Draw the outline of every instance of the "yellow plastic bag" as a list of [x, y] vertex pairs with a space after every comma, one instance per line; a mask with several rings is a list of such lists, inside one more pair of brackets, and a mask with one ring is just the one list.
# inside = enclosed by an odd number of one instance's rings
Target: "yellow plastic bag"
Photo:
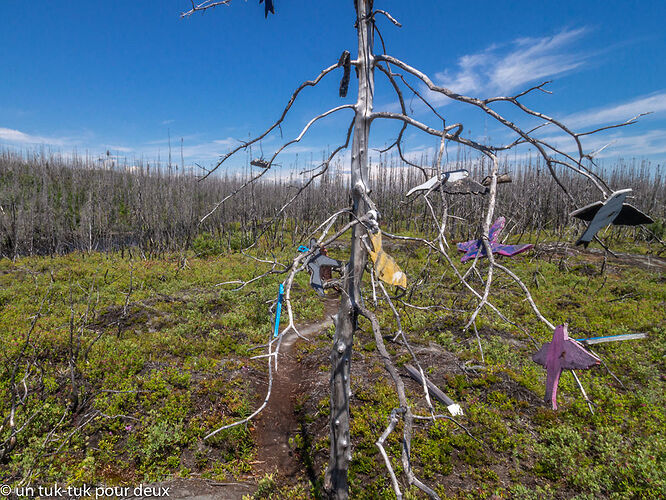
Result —
[[378, 278], [385, 282], [403, 288], [407, 288], [407, 279], [405, 274], [399, 267], [393, 258], [384, 252], [382, 248], [382, 241], [381, 230], [374, 234], [369, 234], [373, 249], [369, 252], [375, 268]]

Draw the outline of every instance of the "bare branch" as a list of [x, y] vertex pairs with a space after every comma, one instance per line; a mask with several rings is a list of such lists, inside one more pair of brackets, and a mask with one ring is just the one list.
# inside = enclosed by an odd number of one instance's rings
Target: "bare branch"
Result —
[[[268, 129], [258, 136], [238, 146], [223, 156], [221, 158], [211, 170], [206, 173], [201, 179], [205, 179], [221, 166], [226, 160], [237, 153], [238, 151], [247, 149], [251, 145], [256, 143], [264, 138], [276, 128], [280, 126], [284, 119], [296, 100], [301, 91], [307, 87], [314, 87], [329, 73], [338, 68], [338, 62], [321, 71], [317, 77], [312, 80], [305, 81], [294, 91], [289, 101], [277, 121], [272, 124]], [[263, 173], [257, 176], [260, 178]]]
[[387, 427], [375, 444], [379, 448], [390, 476], [393, 488], [397, 498], [399, 500], [403, 498], [397, 479], [389, 458], [384, 447], [384, 443], [387, 438], [393, 431], [399, 421], [398, 414], [406, 411], [402, 408], [393, 409], [389, 417], [389, 423]]
[[[515, 96], [503, 97], [495, 97], [484, 100], [458, 94], [447, 88], [435, 85], [426, 74], [391, 56], [384, 54], [375, 56], [375, 63], [382, 62], [388, 62], [397, 66], [411, 74], [423, 82], [430, 90], [444, 95], [454, 100], [476, 106], [508, 128], [520, 136], [525, 142], [533, 145], [544, 159], [552, 176], [566, 195], [574, 202], [573, 198], [557, 176], [553, 168], [553, 159], [546, 151], [542, 143], [524, 131], [514, 123], [504, 117], [488, 106], [488, 104], [501, 101], [511, 103], [526, 113], [541, 119], [558, 127], [574, 140], [578, 149], [580, 160], [575, 162], [577, 166], [582, 166], [581, 162], [585, 157], [579, 138], [580, 134], [576, 134], [559, 121], [542, 113], [534, 111], [521, 103], [518, 98], [533, 90], [542, 90], [543, 84], [532, 88]], [[606, 193], [593, 176], [579, 169], [578, 173], [587, 177], [602, 193]], [[487, 150], [498, 151], [506, 149], [506, 145], [502, 147], [486, 147]], [[564, 162], [563, 165], [569, 168], [574, 168], [571, 164]], [[617, 126], [622, 126], [632, 124], [631, 120]], [[427, 129], [421, 127], [417, 127], [429, 133]]]
[[381, 14], [383, 15], [396, 26], [398, 27], [402, 27], [401, 23], [400, 23], [396, 20], [387, 12], [383, 10], [377, 9], [372, 14], [373, 18], [376, 14]]
[[199, 4], [195, 4], [193, 0], [191, 0], [192, 8], [188, 11], [181, 13], [180, 17], [183, 18], [188, 17], [197, 12], [202, 12], [216, 7], [222, 5], [228, 6], [232, 0], [207, 0]]

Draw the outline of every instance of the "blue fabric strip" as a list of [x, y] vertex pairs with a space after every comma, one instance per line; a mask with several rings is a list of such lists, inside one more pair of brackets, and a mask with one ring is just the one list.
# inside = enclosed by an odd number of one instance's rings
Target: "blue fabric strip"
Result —
[[277, 301], [276, 312], [275, 322], [274, 329], [274, 338], [278, 337], [279, 333], [279, 328], [280, 320], [282, 305], [284, 291], [284, 287], [282, 283], [279, 286], [279, 292]]

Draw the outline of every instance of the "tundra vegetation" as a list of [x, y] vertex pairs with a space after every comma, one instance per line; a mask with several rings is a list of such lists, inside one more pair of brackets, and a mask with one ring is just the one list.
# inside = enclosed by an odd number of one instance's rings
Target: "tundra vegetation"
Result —
[[[328, 460], [328, 352], [333, 332], [329, 328], [297, 344], [295, 354], [306, 378], [294, 406], [294, 432], [289, 443], [298, 464], [297, 473], [257, 474], [261, 454], [253, 425], [236, 427], [203, 441], [209, 430], [249, 415], [265, 397], [266, 362], [250, 359], [272, 330], [268, 303], [274, 300], [280, 276], [268, 276], [237, 292], [214, 286], [221, 282], [252, 277], [267, 267], [218, 241], [218, 248], [207, 245], [188, 251], [186, 267], [179, 252], [150, 257], [135, 246], [122, 251], [75, 251], [64, 255], [26, 256], [0, 260], [0, 337], [2, 357], [2, 481], [11, 484], [123, 484], [196, 477], [216, 482], [244, 481], [260, 485], [257, 498], [322, 497], [323, 473]], [[476, 299], [456, 282], [446, 261], [410, 244], [388, 247], [409, 276], [431, 276], [410, 298], [416, 306], [439, 305], [439, 310], [423, 310], [397, 305], [404, 315], [403, 328], [422, 360], [429, 378], [463, 406], [465, 416], [457, 418], [479, 442], [448, 421], [414, 428], [412, 467], [444, 498], [624, 498], [661, 498], [666, 487], [666, 394], [663, 389], [666, 376], [666, 294], [663, 259], [657, 268], [645, 265], [657, 247], [652, 243], [614, 235], [614, 247], [635, 256], [604, 259], [600, 252], [577, 252], [543, 229], [540, 237], [526, 231], [523, 240], [537, 243], [536, 251], [514, 259], [513, 268], [530, 286], [545, 315], [570, 324], [575, 337], [647, 331], [647, 340], [600, 345], [596, 350], [621, 383], [602, 368], [579, 373], [595, 409], [592, 416], [570, 376], [562, 375], [559, 412], [543, 403], [545, 372], [529, 358], [535, 349], [522, 331], [490, 314], [481, 314], [477, 322], [484, 363], [475, 336], [463, 333], [464, 313], [447, 312], [445, 308], [472, 313]], [[373, 335], [364, 328], [355, 336], [351, 404], [354, 453], [350, 466], [350, 495], [355, 498], [391, 497], [392, 490], [375, 444], [398, 401], [374, 347]], [[517, 319], [539, 341], [549, 340], [552, 333], [537, 323], [514, 282], [499, 276], [496, 306]], [[300, 324], [319, 320], [325, 311], [321, 300], [310, 290], [306, 273], [298, 273], [294, 287], [294, 313]], [[398, 368], [411, 359], [403, 344], [387, 343]], [[410, 400], [422, 400], [420, 385], [405, 379]], [[399, 455], [400, 441], [395, 432], [385, 444], [392, 455]], [[392, 334], [392, 314], [377, 309], [381, 324]], [[346, 242], [328, 252], [342, 258]], [[13, 432], [6, 425], [15, 400]], [[288, 248], [278, 255], [291, 258], [294, 248]], [[434, 400], [436, 410], [443, 414], [447, 409]]]
[[[219, 481], [250, 480], [256, 497], [490, 497], [660, 498], [666, 489], [664, 418], [665, 291], [663, 249], [664, 183], [658, 168], [599, 167], [582, 147], [580, 137], [604, 130], [574, 133], [557, 121], [523, 106], [521, 97], [544, 89], [544, 83], [517, 95], [478, 100], [433, 85], [424, 74], [389, 55], [373, 53], [378, 17], [399, 24], [367, 0], [356, 0], [358, 57], [344, 57], [298, 89], [270, 133], [281, 123], [299, 92], [340, 67], [346, 80], [353, 65], [359, 79], [357, 103], [333, 107], [308, 124], [345, 109], [355, 111], [344, 144], [325, 156], [305, 184], [261, 180], [282, 149], [243, 176], [215, 177], [208, 171], [206, 184], [169, 166], [104, 170], [5, 153], [2, 174], [7, 177], [7, 200], [2, 199], [3, 251], [9, 257], [1, 262], [4, 371], [0, 458], [8, 482], [19, 485], [57, 479], [71, 484], [161, 480], [168, 476], [201, 477]], [[298, 255], [294, 249], [314, 235], [328, 246], [333, 257], [346, 261], [335, 328], [320, 332], [298, 346], [300, 385], [291, 416], [299, 427], [288, 443], [298, 460], [297, 470], [256, 477], [263, 462], [254, 417], [270, 395], [284, 335], [324, 315], [324, 305], [308, 287], [302, 268], [310, 252]], [[578, 375], [591, 400], [582, 399], [572, 378], [562, 378], [559, 413], [541, 403], [544, 374], [529, 355], [552, 334], [552, 322], [569, 324], [573, 337], [645, 331], [648, 340], [599, 346], [605, 367]], [[611, 185], [633, 188], [657, 222], [648, 228], [610, 229], [596, 242], [615, 251], [579, 251], [568, 244], [581, 229], [565, 215], [591, 196], [608, 196]], [[507, 145], [484, 145], [462, 135], [463, 124], [449, 124], [432, 107], [436, 128], [409, 117], [403, 99], [404, 88], [426, 101], [396, 70], [402, 71], [448, 98], [478, 108], [517, 134]], [[404, 205], [404, 192], [429, 174], [423, 165], [407, 161], [400, 146], [403, 132], [409, 125], [435, 137], [440, 151], [430, 162], [430, 174], [458, 166], [489, 178], [488, 197], [474, 197], [432, 193]], [[536, 244], [535, 252], [516, 257], [508, 268], [491, 255], [464, 267], [455, 265], [454, 239], [480, 238], [487, 249], [488, 228], [496, 213], [511, 218], [503, 237]], [[385, 247], [411, 279], [405, 294], [392, 295], [367, 269], [367, 235], [382, 227]], [[562, 131], [578, 148], [576, 156], [557, 149], [493, 111], [498, 101]], [[463, 406], [466, 413], [455, 420], [419, 385], [402, 379], [400, 369], [412, 361]], [[368, 152], [369, 123], [379, 119], [397, 120], [404, 128], [373, 169]], [[401, 104], [401, 114], [372, 110], [375, 69], [389, 80]], [[271, 309], [278, 282], [285, 285], [286, 318], [279, 336], [271, 340]], [[534, 160], [504, 165], [498, 153], [529, 144], [535, 152]], [[351, 178], [336, 178], [335, 155], [351, 144]], [[236, 153], [250, 150], [265, 134], [243, 143], [220, 160], [215, 169]], [[459, 145], [459, 157], [442, 164], [447, 143]], [[510, 170], [514, 183], [497, 187], [500, 169]], [[268, 357], [255, 356], [255, 347], [264, 345]], [[94, 189], [82, 191], [77, 176]], [[227, 1], [200, 4], [207, 8]]]

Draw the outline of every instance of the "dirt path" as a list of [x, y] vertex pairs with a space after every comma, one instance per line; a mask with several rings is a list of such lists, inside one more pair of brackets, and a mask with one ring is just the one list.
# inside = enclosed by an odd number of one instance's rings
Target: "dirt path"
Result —
[[[168, 499], [173, 500], [241, 500], [243, 496], [253, 494], [257, 488], [256, 482], [268, 473], [277, 473], [281, 478], [289, 480], [300, 476], [302, 467], [289, 445], [289, 439], [299, 433], [299, 421], [295, 409], [298, 396], [302, 394], [306, 379], [294, 353], [295, 345], [299, 342], [306, 342], [290, 331], [283, 339], [278, 362], [279, 371], [274, 374], [273, 392], [267, 406], [254, 422], [254, 436], [259, 450], [254, 472], [255, 482], [242, 481], [225, 483], [201, 479], [177, 479], [153, 484], [149, 486], [169, 488]], [[320, 332], [333, 323], [331, 316], [337, 312], [338, 298], [326, 298], [325, 303], [325, 314], [321, 321], [297, 325], [299, 332], [306, 338]], [[147, 500], [153, 496], [127, 496], [123, 500]]]
[[[278, 370], [274, 378], [272, 395], [267, 406], [255, 421], [255, 437], [258, 449], [257, 466], [256, 470], [259, 477], [269, 473], [276, 473], [282, 477], [289, 478], [299, 474], [301, 467], [289, 445], [289, 439], [299, 433], [299, 423], [295, 410], [298, 396], [302, 393], [301, 385], [304, 381], [304, 375], [293, 350], [297, 342], [304, 342], [293, 332], [289, 332], [283, 340], [278, 361]], [[327, 299], [325, 306], [325, 318], [319, 322], [301, 325], [297, 325], [299, 332], [306, 337], [318, 333], [333, 323], [330, 316], [337, 312], [338, 299]]]

